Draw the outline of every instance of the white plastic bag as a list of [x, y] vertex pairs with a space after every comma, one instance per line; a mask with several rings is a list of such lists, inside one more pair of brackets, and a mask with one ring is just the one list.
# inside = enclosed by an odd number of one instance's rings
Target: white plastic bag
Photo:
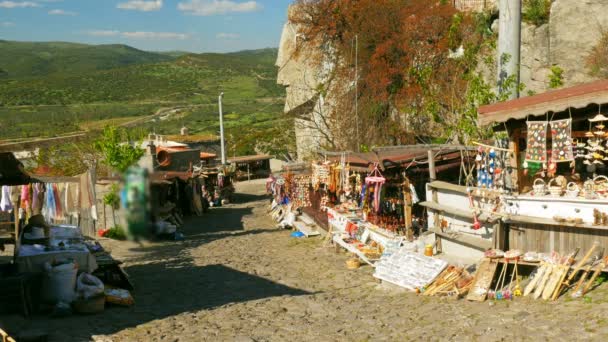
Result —
[[48, 261], [44, 266], [46, 271], [45, 274], [43, 286], [43, 291], [42, 295], [44, 300], [53, 303], [61, 302], [70, 303], [75, 299], [75, 293], [76, 277], [78, 269], [75, 263], [67, 263], [58, 265], [53, 267]]
[[104, 285], [102, 281], [96, 277], [87, 273], [81, 273], [78, 277], [76, 286], [79, 298], [89, 299], [104, 292]]

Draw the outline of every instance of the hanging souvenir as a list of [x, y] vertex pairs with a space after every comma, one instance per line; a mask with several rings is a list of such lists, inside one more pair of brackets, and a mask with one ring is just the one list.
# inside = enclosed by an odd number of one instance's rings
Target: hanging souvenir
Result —
[[368, 187], [374, 187], [374, 209], [376, 213], [380, 211], [380, 194], [382, 186], [386, 180], [381, 174], [376, 165], [371, 173], [365, 178], [365, 182]]
[[525, 160], [527, 161], [544, 163], [547, 159], [547, 130], [548, 122], [544, 121], [528, 121], [527, 124], [528, 131], [527, 132], [527, 147]]
[[551, 159], [553, 163], [560, 162], [572, 161], [574, 157], [571, 134], [571, 127], [572, 119], [565, 119], [563, 120], [558, 120], [550, 122], [552, 137], [552, 150]]

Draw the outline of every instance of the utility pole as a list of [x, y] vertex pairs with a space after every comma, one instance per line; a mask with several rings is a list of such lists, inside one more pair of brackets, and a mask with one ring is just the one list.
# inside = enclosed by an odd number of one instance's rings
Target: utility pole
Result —
[[[499, 93], [503, 93], [507, 91], [511, 91], [509, 99], [519, 98], [520, 66], [521, 25], [521, 0], [499, 0], [499, 28], [498, 45], [497, 68], [497, 83]], [[515, 82], [514, 89], [505, 89], [504, 82], [511, 76], [515, 76]]]
[[356, 126], [356, 136], [357, 152], [360, 152], [360, 143], [359, 136], [360, 138], [359, 131], [359, 126], [358, 103], [358, 35], [356, 35], [355, 38], [355, 104]]
[[225, 93], [221, 92], [218, 98], [219, 110], [220, 129], [221, 151], [221, 161], [222, 165], [226, 164], [225, 144], [224, 135], [223, 117], [222, 106], [222, 101], [224, 94]]

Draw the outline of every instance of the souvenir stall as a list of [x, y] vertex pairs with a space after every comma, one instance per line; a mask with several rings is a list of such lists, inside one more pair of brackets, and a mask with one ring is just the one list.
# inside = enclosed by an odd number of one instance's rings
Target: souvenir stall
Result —
[[[0, 183], [2, 187], [1, 210], [9, 212], [15, 227], [11, 242], [15, 245], [12, 250], [13, 258], [10, 263], [0, 264], [0, 309], [15, 309], [26, 316], [37, 311], [40, 305], [55, 305], [54, 309], [63, 312], [71, 311], [71, 303], [75, 312], [100, 312], [105, 302], [103, 282], [91, 274], [102, 269], [113, 276], [119, 263], [115, 260], [96, 242], [84, 236], [78, 226], [63, 223], [80, 215], [83, 211], [95, 213], [94, 191], [90, 175], [86, 174], [77, 181], [69, 178], [45, 178], [35, 179], [23, 171], [23, 165], [10, 153], [0, 155], [2, 162], [0, 166]], [[109, 279], [108, 284], [120, 284]], [[86, 293], [79, 292], [86, 287]], [[122, 276], [127, 277], [121, 269]]]
[[[460, 167], [461, 154], [454, 146], [432, 145], [419, 145], [381, 149], [366, 153], [323, 153], [322, 160], [312, 163], [309, 173], [288, 173], [276, 178], [268, 178], [267, 189], [274, 195], [273, 214], [278, 221], [287, 216], [290, 211], [299, 208], [310, 217], [314, 218], [318, 225], [329, 230], [332, 241], [353, 253], [366, 263], [373, 264], [383, 255], [399, 248], [403, 241], [413, 241], [422, 234], [423, 223], [426, 219], [423, 208], [417, 206], [421, 199], [418, 192], [428, 178], [428, 149], [434, 146], [438, 151], [433, 158], [438, 163], [441, 170], [452, 170]], [[326, 227], [319, 222], [318, 216], [324, 216], [327, 221]], [[421, 252], [425, 246], [421, 240], [417, 247]]]
[[[490, 144], [479, 150], [476, 183], [468, 187], [465, 193], [471, 198], [469, 227], [474, 230], [479, 216], [483, 216], [482, 226], [491, 221], [495, 228], [492, 237], [492, 247], [485, 251], [467, 298], [475, 301], [512, 299], [519, 296], [529, 296], [535, 299], [555, 300], [566, 293], [574, 298], [583, 297], [596, 286], [595, 280], [606, 268], [608, 261], [604, 253], [608, 243], [606, 214], [608, 210], [606, 167], [608, 143], [606, 129], [608, 102], [608, 81], [600, 81], [486, 106], [479, 108], [479, 122], [481, 126], [492, 125], [495, 131], [505, 132], [508, 137], [508, 145]], [[488, 180], [488, 164], [484, 167], [478, 164], [487, 162], [486, 148], [505, 152], [508, 158], [502, 167], [499, 184]], [[521, 281], [520, 272], [532, 273], [526, 282]], [[440, 186], [445, 205], [448, 186]], [[452, 185], [453, 192], [458, 190]]]
[[235, 175], [234, 166], [220, 166], [213, 168], [207, 168], [200, 171], [200, 175], [203, 179], [201, 186], [202, 195], [206, 202], [211, 207], [217, 207], [223, 204], [230, 202], [235, 191], [233, 183], [234, 177]]
[[569, 253], [577, 248], [587, 250], [596, 242], [608, 248], [608, 238], [605, 232], [608, 228], [608, 183], [606, 163], [608, 159], [606, 152], [608, 148], [607, 129], [608, 119], [605, 115], [608, 110], [608, 80], [591, 83], [479, 108], [479, 122], [483, 125], [493, 124], [496, 130], [503, 130], [508, 134], [512, 153], [511, 165], [517, 166], [517, 171], [512, 174], [513, 191], [504, 193], [500, 210], [503, 227], [500, 238], [504, 241], [502, 248], [526, 251]]

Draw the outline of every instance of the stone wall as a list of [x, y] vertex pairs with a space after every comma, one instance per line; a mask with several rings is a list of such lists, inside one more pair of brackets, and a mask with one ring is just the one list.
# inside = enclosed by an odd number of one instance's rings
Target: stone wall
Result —
[[[588, 72], [586, 65], [586, 58], [590, 51], [599, 41], [603, 30], [608, 29], [608, 0], [555, 0], [552, 5], [549, 23], [538, 27], [524, 23], [522, 25], [521, 68], [521, 81], [526, 85], [526, 89], [539, 93], [549, 90], [550, 67], [557, 66], [564, 70], [563, 76], [564, 86], [570, 86], [595, 80]], [[525, 91], [520, 95], [525, 96], [527, 91]]]

